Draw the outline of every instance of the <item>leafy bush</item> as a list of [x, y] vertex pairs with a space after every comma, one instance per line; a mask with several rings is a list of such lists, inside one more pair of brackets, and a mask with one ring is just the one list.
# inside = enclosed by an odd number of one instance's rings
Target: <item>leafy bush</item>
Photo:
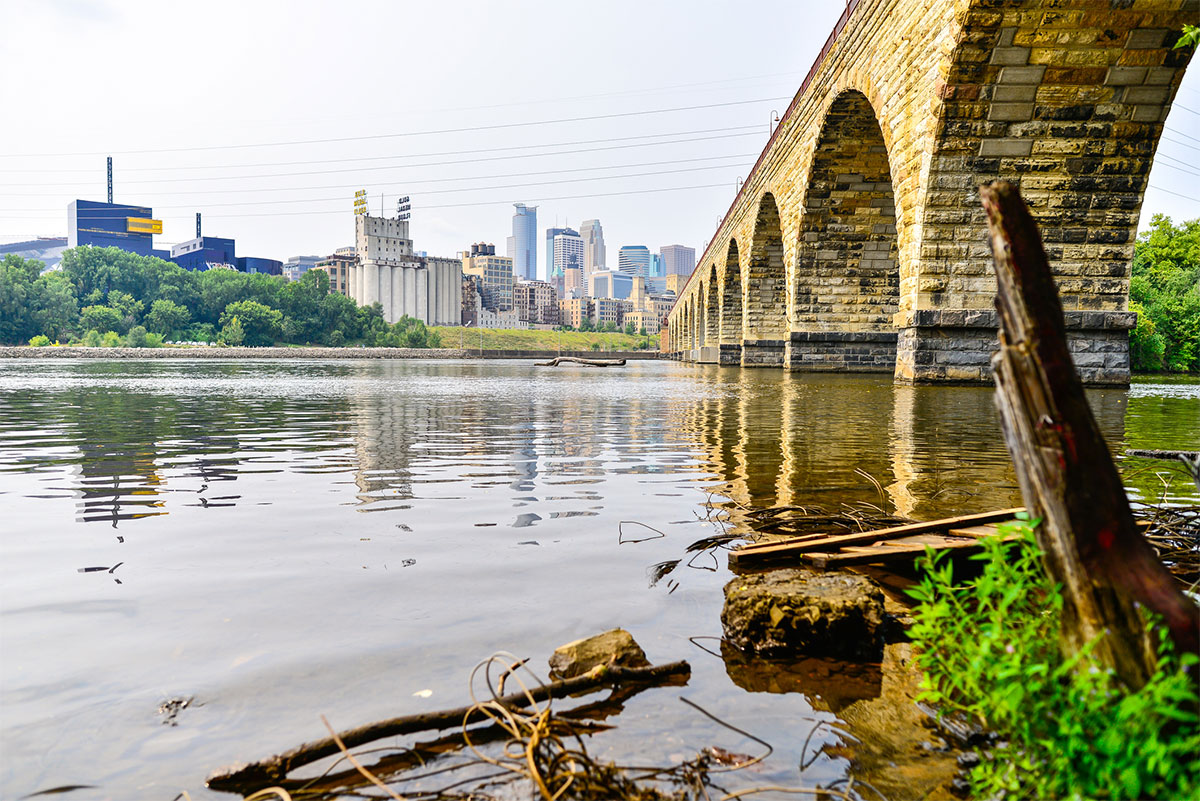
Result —
[[102, 347], [102, 336], [97, 330], [91, 329], [83, 336], [82, 341], [83, 345], [90, 347]]
[[242, 300], [228, 304], [220, 319], [223, 328], [222, 335], [227, 344], [234, 344], [225, 335], [225, 330], [233, 319], [237, 321], [239, 327], [243, 332], [243, 343], [249, 346], [271, 346], [281, 334], [283, 326], [283, 313], [253, 300]]
[[1185, 669], [1198, 661], [1194, 655], [1175, 656], [1164, 633], [1157, 672], [1142, 689], [1130, 693], [1090, 655], [1094, 642], [1073, 658], [1064, 657], [1059, 646], [1063, 604], [1060, 588], [1048, 579], [1032, 534], [1033, 526], [1026, 521], [1009, 530], [1021, 533], [1021, 539], [1005, 544], [1000, 536], [983, 540], [983, 573], [977, 578], [956, 584], [946, 552], [928, 555], [919, 562], [924, 576], [909, 593], [919, 601], [911, 634], [919, 649], [918, 662], [924, 673], [922, 699], [973, 718], [1008, 739], [972, 772], [972, 794], [978, 798], [1150, 798], [1193, 799], [1200, 797], [1200, 697]]
[[331, 332], [328, 338], [328, 344], [331, 346], [338, 347], [344, 345], [345, 341], [345, 337], [343, 333], [339, 328]]
[[50, 345], [50, 339], [44, 335], [38, 335], [33, 337], [29, 341], [29, 345], [35, 347], [42, 347]]
[[114, 331], [108, 331], [101, 337], [101, 346], [106, 348], [119, 347], [122, 343], [121, 336]]
[[139, 348], [146, 347], [146, 340], [147, 332], [145, 327], [139, 325], [131, 327], [125, 338], [125, 343], [127, 347]]

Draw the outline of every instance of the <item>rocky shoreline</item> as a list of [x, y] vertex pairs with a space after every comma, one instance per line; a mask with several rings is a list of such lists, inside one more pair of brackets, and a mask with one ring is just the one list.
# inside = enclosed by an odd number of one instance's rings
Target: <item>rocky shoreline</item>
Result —
[[386, 347], [359, 348], [355, 347], [169, 347], [153, 348], [57, 346], [34, 347], [12, 346], [0, 348], [0, 358], [95, 359], [424, 359], [543, 359], [565, 356], [593, 358], [601, 354], [604, 358], [653, 360], [659, 357], [658, 351], [612, 352], [536, 350], [488, 350], [443, 348], [429, 349]]

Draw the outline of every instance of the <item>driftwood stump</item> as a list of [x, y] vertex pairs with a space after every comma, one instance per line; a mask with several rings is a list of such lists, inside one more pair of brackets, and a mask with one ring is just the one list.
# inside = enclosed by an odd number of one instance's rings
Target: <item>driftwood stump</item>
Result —
[[1000, 350], [992, 359], [1003, 432], [1030, 516], [1043, 519], [1037, 535], [1050, 575], [1064, 586], [1065, 646], [1074, 652], [1102, 633], [1097, 653], [1130, 688], [1140, 688], [1155, 669], [1154, 645], [1139, 610], [1139, 604], [1162, 616], [1179, 650], [1195, 652], [1200, 648], [1200, 616], [1196, 605], [1181, 592], [1135, 524], [1119, 474], [1097, 425], [1068, 350], [1062, 308], [1038, 229], [1014, 185], [997, 181], [981, 189], [997, 276]]

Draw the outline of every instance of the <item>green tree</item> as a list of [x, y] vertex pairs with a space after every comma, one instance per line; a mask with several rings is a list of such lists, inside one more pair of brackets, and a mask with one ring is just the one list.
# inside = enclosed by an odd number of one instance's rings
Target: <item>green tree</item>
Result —
[[82, 339], [82, 345], [89, 347], [98, 347], [102, 346], [102, 336], [97, 330], [93, 329], [86, 332]]
[[121, 325], [123, 319], [121, 314], [117, 310], [105, 305], [93, 305], [83, 308], [80, 317], [80, 324], [82, 328], [89, 330], [95, 330], [103, 333], [117, 330]]
[[18, 344], [39, 333], [34, 314], [35, 283], [42, 266], [41, 261], [27, 260], [9, 253], [0, 262], [0, 342], [7, 344]]
[[191, 313], [187, 308], [169, 299], [161, 298], [154, 301], [145, 317], [145, 325], [148, 330], [166, 335], [178, 330], [184, 329], [190, 321]]
[[244, 333], [244, 344], [250, 346], [270, 346], [281, 336], [283, 316], [280, 311], [252, 300], [242, 300], [228, 304], [220, 319], [223, 329], [233, 318], [237, 319]]
[[47, 336], [42, 335], [38, 335], [30, 338], [28, 345], [35, 347], [41, 347], [48, 346], [51, 341]]
[[109, 330], [101, 338], [101, 346], [107, 348], [118, 347], [122, 344], [121, 336], [114, 331]]
[[1149, 230], [1139, 235], [1134, 254], [1130, 291], [1131, 308], [1142, 311], [1153, 326], [1148, 329], [1139, 321], [1142, 330], [1135, 329], [1131, 339], [1134, 370], [1158, 369], [1153, 366], [1157, 345], [1152, 336], [1145, 343], [1137, 338], [1148, 331], [1161, 337], [1162, 347], [1161, 368], [1174, 371], [1200, 371], [1200, 220], [1191, 220], [1175, 226], [1168, 216], [1154, 215]]
[[218, 343], [222, 345], [233, 346], [238, 346], [242, 345], [245, 337], [244, 331], [236, 314], [227, 320], [218, 337]]

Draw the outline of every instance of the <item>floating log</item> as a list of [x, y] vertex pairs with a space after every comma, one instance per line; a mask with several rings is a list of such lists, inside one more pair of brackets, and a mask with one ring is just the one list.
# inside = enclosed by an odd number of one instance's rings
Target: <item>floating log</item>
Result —
[[556, 367], [566, 363], [575, 364], [579, 364], [584, 366], [599, 367], [626, 366], [626, 359], [604, 360], [597, 360], [574, 357], [557, 357], [548, 362], [535, 363], [535, 366], [548, 367]]
[[[531, 687], [527, 695], [523, 690], [501, 697], [498, 702], [511, 707], [523, 707], [532, 699], [534, 703], [607, 687], [635, 683], [662, 683], [686, 678], [690, 673], [690, 666], [685, 660], [661, 665], [638, 668], [610, 667], [593, 671], [582, 676]], [[206, 784], [210, 789], [246, 793], [269, 786], [282, 780], [294, 769], [340, 753], [341, 749], [333, 738], [329, 737], [304, 743], [280, 754], [252, 763], [235, 765], [216, 771], [208, 777]], [[449, 710], [402, 716], [343, 731], [338, 736], [347, 749], [385, 737], [458, 727], [490, 720], [472, 705]]]
[[1036, 533], [1051, 578], [1063, 585], [1065, 641], [1068, 650], [1077, 651], [1094, 638], [1102, 637], [1095, 652], [1131, 689], [1142, 687], [1155, 668], [1155, 648], [1138, 608], [1141, 604], [1162, 617], [1180, 651], [1200, 651], [1200, 610], [1181, 591], [1136, 526], [1121, 479], [1089, 406], [1068, 349], [1062, 307], [1037, 226], [1014, 185], [1001, 181], [980, 188], [997, 277], [1000, 351], [992, 358], [1002, 429], [1030, 515], [1043, 521]]

